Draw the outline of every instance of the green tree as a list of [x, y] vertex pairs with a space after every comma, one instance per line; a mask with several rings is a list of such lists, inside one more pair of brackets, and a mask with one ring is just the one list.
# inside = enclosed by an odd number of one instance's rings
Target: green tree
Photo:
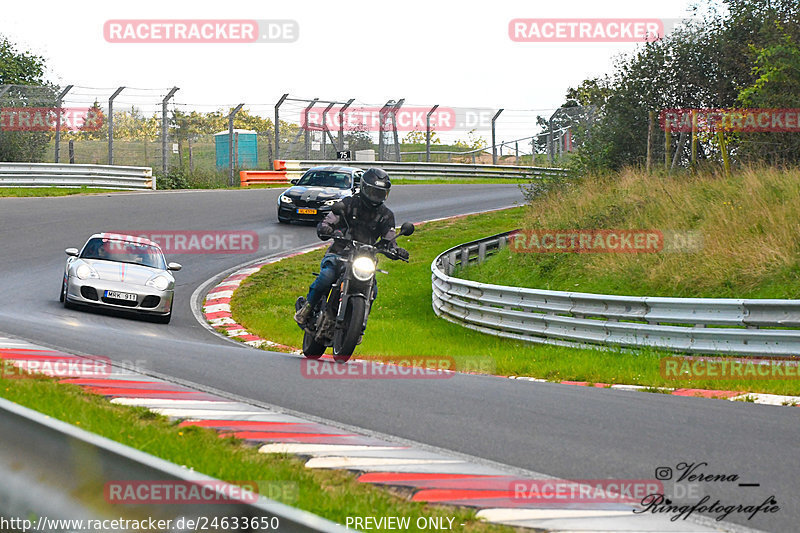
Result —
[[[17, 46], [0, 34], [0, 86], [11, 85], [0, 100], [0, 108], [41, 107], [53, 107], [55, 99], [55, 87], [45, 81], [45, 59], [26, 51], [20, 51]], [[48, 141], [49, 134], [45, 132], [17, 131], [0, 131], [0, 161], [38, 162], [43, 160]]]

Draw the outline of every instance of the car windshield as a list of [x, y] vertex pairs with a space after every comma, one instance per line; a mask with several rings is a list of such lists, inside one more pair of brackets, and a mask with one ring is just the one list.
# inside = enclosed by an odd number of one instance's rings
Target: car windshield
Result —
[[165, 259], [159, 248], [148, 244], [105, 238], [92, 238], [85, 245], [80, 257], [86, 259], [95, 259], [136, 264], [161, 269], [166, 269]]
[[333, 187], [346, 189], [351, 187], [351, 175], [345, 172], [323, 171], [309, 171], [299, 180], [298, 185], [305, 186]]

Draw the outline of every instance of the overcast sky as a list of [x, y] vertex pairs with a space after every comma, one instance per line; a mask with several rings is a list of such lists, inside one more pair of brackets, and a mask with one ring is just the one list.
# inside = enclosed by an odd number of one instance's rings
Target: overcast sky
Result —
[[[386, 2], [354, 0], [285, 2], [233, 0], [202, 0], [184, 1], [140, 0], [122, 3], [93, 0], [70, 1], [3, 2], [0, 33], [47, 59], [50, 79], [58, 83], [105, 88], [123, 85], [140, 88], [180, 87], [175, 101], [204, 111], [244, 102], [264, 115], [283, 92], [298, 96], [378, 104], [392, 98], [404, 98], [410, 104], [538, 110], [553, 109], [563, 102], [566, 89], [585, 79], [611, 71], [614, 56], [636, 48], [634, 43], [518, 43], [509, 39], [508, 22], [516, 18], [653, 18], [672, 19], [688, 17], [691, 0], [546, 0], [501, 0], [476, 2], [429, 0]], [[261, 43], [235, 44], [124, 44], [107, 42], [103, 32], [104, 22], [113, 19], [293, 19], [299, 24], [299, 40], [289, 44]], [[135, 101], [134, 92], [128, 92], [123, 104]]]

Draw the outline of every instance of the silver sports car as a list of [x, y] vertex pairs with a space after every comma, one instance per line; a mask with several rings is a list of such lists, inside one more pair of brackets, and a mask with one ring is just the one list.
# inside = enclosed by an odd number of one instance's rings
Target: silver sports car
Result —
[[160, 247], [150, 240], [133, 236], [108, 233], [99, 233], [91, 236], [81, 250], [74, 248], [66, 248], [67, 258], [59, 300], [68, 308], [81, 305], [136, 311], [151, 316], [160, 323], [169, 323], [171, 318], [174, 286], [175, 281], [171, 272], [181, 270], [181, 265], [177, 263], [167, 263]]

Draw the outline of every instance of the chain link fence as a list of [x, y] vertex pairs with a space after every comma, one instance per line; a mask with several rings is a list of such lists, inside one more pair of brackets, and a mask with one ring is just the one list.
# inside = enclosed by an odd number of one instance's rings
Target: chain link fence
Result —
[[0, 85], [0, 161], [90, 164], [108, 164], [151, 167], [165, 186], [217, 187], [237, 184], [236, 174], [239, 169], [271, 169], [273, 159], [419, 161], [513, 165], [563, 166], [581, 141], [581, 125], [591, 114], [583, 108], [524, 110], [454, 107], [409, 103], [400, 98], [377, 103], [348, 100], [297, 97], [287, 94], [275, 102], [206, 105], [183, 101], [178, 87], [158, 88]]

